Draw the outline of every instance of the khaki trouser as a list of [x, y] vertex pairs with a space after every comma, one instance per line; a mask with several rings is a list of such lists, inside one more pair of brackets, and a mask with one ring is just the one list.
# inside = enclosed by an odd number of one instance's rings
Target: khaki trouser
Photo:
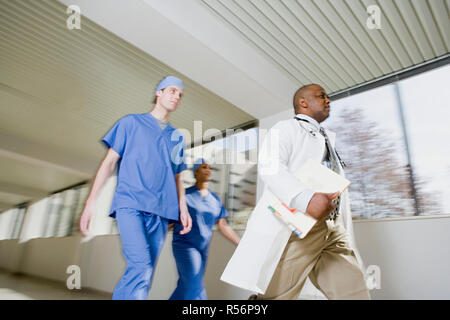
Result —
[[371, 299], [366, 285], [365, 280], [354, 253], [350, 247], [343, 227], [331, 221], [326, 221], [315, 225], [308, 235], [302, 240], [294, 234], [290, 237], [265, 294], [259, 294], [256, 299], [276, 299], [291, 300], [298, 299], [301, 290], [308, 276], [313, 284], [329, 299]]

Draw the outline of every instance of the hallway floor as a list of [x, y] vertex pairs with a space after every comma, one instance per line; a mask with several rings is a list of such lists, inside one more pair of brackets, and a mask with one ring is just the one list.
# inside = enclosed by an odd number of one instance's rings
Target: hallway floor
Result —
[[111, 294], [88, 289], [78, 289], [69, 290], [64, 282], [60, 282], [26, 275], [18, 275], [9, 273], [4, 270], [0, 270], [0, 300], [111, 300]]

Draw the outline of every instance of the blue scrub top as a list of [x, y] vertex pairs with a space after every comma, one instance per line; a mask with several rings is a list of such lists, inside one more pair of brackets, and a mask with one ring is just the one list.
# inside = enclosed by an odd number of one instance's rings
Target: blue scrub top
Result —
[[162, 131], [156, 118], [148, 112], [143, 114], [130, 114], [120, 119], [105, 136], [102, 140], [106, 147], [114, 149], [121, 157], [118, 163], [117, 184], [109, 215], [114, 218], [116, 210], [120, 208], [128, 208], [152, 213], [168, 219], [179, 220], [179, 206], [175, 178], [176, 174], [180, 173], [187, 168], [184, 159], [184, 143], [182, 134], [169, 124]]
[[186, 189], [186, 201], [192, 220], [192, 228], [190, 232], [184, 235], [180, 235], [179, 233], [183, 228], [180, 223], [175, 223], [173, 233], [173, 239], [174, 245], [182, 245], [186, 244], [200, 249], [204, 249], [209, 245], [213, 232], [212, 230], [218, 219], [224, 218], [228, 216], [228, 214], [219, 196], [209, 190], [208, 196], [202, 197], [198, 188], [195, 185]]

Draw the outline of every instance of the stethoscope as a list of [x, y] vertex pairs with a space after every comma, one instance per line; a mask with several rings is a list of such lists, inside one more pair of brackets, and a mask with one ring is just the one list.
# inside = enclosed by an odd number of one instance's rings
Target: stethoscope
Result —
[[293, 117], [297, 120], [298, 120], [299, 125], [307, 132], [313, 137], [316, 137], [316, 133], [315, 131], [311, 129], [307, 129], [302, 123], [302, 121], [309, 123], [311, 123], [308, 120], [295, 117]]
[[[305, 127], [302, 123], [302, 122], [306, 122], [312, 124], [308, 120], [295, 117], [293, 118], [297, 120], [298, 120], [299, 125], [307, 132], [313, 137], [316, 137], [317, 129], [315, 132], [313, 129], [309, 129]], [[341, 165], [343, 168], [347, 167], [346, 163], [342, 160], [336, 149], [337, 148], [334, 148], [334, 152], [335, 152]]]

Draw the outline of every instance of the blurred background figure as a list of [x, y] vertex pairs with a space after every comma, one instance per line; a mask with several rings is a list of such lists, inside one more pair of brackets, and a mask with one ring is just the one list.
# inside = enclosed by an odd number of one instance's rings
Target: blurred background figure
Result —
[[213, 192], [209, 190], [208, 185], [211, 175], [211, 165], [204, 159], [197, 159], [194, 164], [193, 171], [196, 180], [196, 184], [186, 190], [186, 201], [189, 212], [192, 218], [192, 228], [190, 232], [182, 235], [178, 232], [182, 229], [182, 225], [178, 221], [174, 224], [172, 248], [176, 263], [179, 277], [175, 291], [171, 295], [170, 300], [203, 300], [207, 299], [206, 290], [204, 284], [204, 276], [207, 262], [209, 245], [212, 237], [214, 224], [218, 224], [218, 229], [222, 234], [226, 238], [236, 245], [240, 242], [240, 238], [228, 224], [225, 218], [229, 216], [219, 196]]

